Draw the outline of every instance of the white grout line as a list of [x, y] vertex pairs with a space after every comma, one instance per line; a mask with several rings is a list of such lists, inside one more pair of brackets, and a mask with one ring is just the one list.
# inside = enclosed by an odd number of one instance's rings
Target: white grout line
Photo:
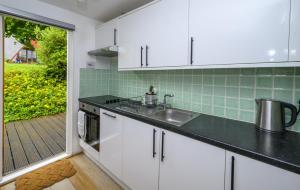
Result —
[[275, 88], [275, 81], [274, 72], [274, 68], [272, 68], [272, 77], [271, 75], [272, 79], [272, 99], [274, 99], [275, 93], [274, 86]]
[[[254, 101], [257, 97], [256, 98], [257, 91], [257, 68], [255, 68], [254, 71]], [[255, 122], [256, 116], [255, 110], [256, 106], [255, 101], [253, 103], [254, 108], [254, 112], [253, 115], [254, 121], [252, 122]]]
[[214, 89], [215, 75], [215, 69], [213, 69], [212, 72], [213, 72], [212, 75], [212, 114], [215, 115], [215, 104], [214, 91], [215, 87]]
[[297, 105], [297, 101], [295, 95], [296, 97], [296, 68], [294, 68], [293, 77], [293, 81], [292, 96], [293, 104], [296, 105]]
[[240, 110], [241, 112], [240, 107], [240, 96], [241, 92], [240, 94], [241, 88], [241, 81], [240, 83], [241, 79], [240, 81], [241, 75], [241, 69], [239, 69], [238, 80], [238, 90], [239, 88], [238, 93], [237, 103], [238, 105], [238, 116], [237, 117], [240, 121]]
[[190, 105], [190, 109], [191, 111], [193, 107], [192, 103], [194, 100], [193, 99], [194, 85], [194, 80], [195, 76], [194, 75], [194, 71], [192, 71], [192, 80], [191, 89], [191, 93], [190, 100], [191, 100]]
[[204, 112], [203, 107], [204, 103], [203, 105], [203, 95], [204, 87], [203, 89], [204, 83], [203, 69], [201, 72], [201, 111]]
[[225, 86], [224, 84], [225, 90], [224, 105], [224, 114], [226, 118], [228, 113], [227, 112], [227, 107], [228, 109], [227, 104], [227, 79], [228, 81], [227, 69], [225, 72], [224, 78], [225, 76]]
[[181, 76], [182, 80], [181, 83], [182, 81], [181, 95], [181, 107], [183, 107], [184, 93], [183, 94], [184, 84], [184, 80], [185, 74], [183, 70], [182, 74], [182, 78]]
[[[190, 109], [193, 108], [192, 104], [194, 100], [201, 107], [197, 110], [206, 113], [208, 111], [203, 109], [204, 106], [208, 106], [210, 110], [210, 115], [215, 115], [216, 108], [222, 108], [223, 110], [224, 117], [228, 118], [227, 108], [233, 109], [237, 110], [237, 118], [241, 121], [241, 112], [245, 111], [250, 112], [255, 112], [255, 103], [254, 103], [254, 108], [250, 110], [242, 109], [240, 108], [241, 104], [241, 100], [253, 101], [256, 97], [257, 91], [261, 89], [264, 90], [270, 90], [272, 93], [272, 98], [274, 98], [276, 90], [286, 90], [283, 88], [275, 88], [275, 79], [279, 76], [288, 76], [285, 74], [274, 74], [274, 68], [271, 69], [272, 73], [270, 74], [257, 74], [257, 68], [255, 68], [253, 74], [244, 77], [254, 77], [254, 87], [245, 86], [241, 86], [243, 74], [241, 69], [236, 70], [232, 75], [227, 72], [219, 76], [223, 76], [225, 81], [224, 85], [215, 85], [217, 75], [215, 68], [210, 75], [209, 73], [204, 74], [203, 70], [198, 72], [192, 71], [192, 73], [188, 75], [185, 71], [173, 72], [168, 71], [150, 72], [141, 71], [135, 72], [119, 72], [114, 70], [107, 73], [100, 73], [101, 77], [105, 74], [109, 78], [108, 85], [109, 91], [123, 96], [127, 96], [143, 92], [148, 84], [153, 84], [157, 88], [159, 92], [169, 91], [173, 91], [180, 95], [176, 103], [184, 107], [184, 100], [189, 97]], [[272, 87], [257, 87], [258, 77], [264, 77], [262, 76], [271, 77]], [[293, 78], [292, 100], [295, 105], [297, 103], [296, 96], [296, 68], [293, 68], [293, 75], [289, 76]], [[187, 84], [191, 86], [191, 91], [188, 97], [184, 97], [185, 92], [183, 87], [186, 83], [185, 78], [192, 76], [192, 84]], [[250, 98], [241, 98], [241, 89], [253, 89], [254, 96]], [[226, 101], [228, 98], [237, 100], [237, 108], [227, 107], [229, 106]], [[238, 84], [237, 86], [228, 83], [229, 77], [231, 76], [237, 76]], [[237, 97], [229, 97], [229, 88], [237, 88], [238, 92]], [[198, 98], [193, 95], [196, 87], [195, 85], [201, 85], [201, 91]], [[224, 98], [224, 106], [217, 106], [216, 103], [215, 98]], [[224, 96], [217, 94], [216, 87], [223, 87], [225, 92]], [[167, 83], [166, 89], [162, 89], [162, 76], [166, 77]], [[205, 76], [211, 77], [212, 84], [205, 84], [204, 80]], [[181, 89], [175, 91], [176, 87], [176, 82], [177, 78], [181, 83]], [[209, 95], [204, 93], [204, 87], [211, 88], [211, 94]], [[213, 99], [210, 103], [204, 102], [204, 97], [206, 97], [209, 96]], [[114, 89], [111, 89], [111, 85], [115, 83], [114, 80], [118, 83], [118, 88]], [[200, 76], [202, 82], [195, 84], [196, 77]], [[90, 81], [91, 75], [88, 75], [84, 80]], [[97, 80], [100, 78], [97, 72]], [[174, 82], [169, 86], [171, 80]], [[118, 78], [113, 76], [118, 75]], [[138, 81], [142, 79], [142, 82]]]

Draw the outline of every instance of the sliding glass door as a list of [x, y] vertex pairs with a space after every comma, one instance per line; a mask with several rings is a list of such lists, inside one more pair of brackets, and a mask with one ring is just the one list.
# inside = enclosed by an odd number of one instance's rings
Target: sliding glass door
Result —
[[[0, 15], [0, 126], [1, 130], [0, 131], [0, 145], [1, 149], [0, 154], [0, 167], [1, 171], [3, 171], [3, 153], [4, 149], [2, 148], [4, 143], [3, 135], [4, 123], [4, 107], [3, 103], [4, 95], [3, 91], [4, 87], [4, 79], [3, 81], [4, 75], [4, 21], [3, 16]], [[1, 172], [0, 173], [0, 181], [1, 181], [3, 176], [3, 172]]]
[[3, 56], [1, 65], [2, 83], [1, 92], [2, 125], [3, 150], [2, 175], [7, 176], [32, 166], [66, 153], [66, 131], [67, 93], [68, 45], [68, 32], [64, 29], [13, 17], [5, 16], [2, 20], [3, 24], [2, 31], [4, 35], [4, 45]]

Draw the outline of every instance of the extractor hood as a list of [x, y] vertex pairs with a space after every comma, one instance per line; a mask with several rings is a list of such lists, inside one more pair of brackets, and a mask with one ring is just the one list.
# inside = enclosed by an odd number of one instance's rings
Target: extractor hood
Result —
[[94, 50], [88, 52], [89, 55], [95, 56], [110, 57], [114, 57], [118, 56], [118, 47], [116, 46], [109, 46], [107, 47]]

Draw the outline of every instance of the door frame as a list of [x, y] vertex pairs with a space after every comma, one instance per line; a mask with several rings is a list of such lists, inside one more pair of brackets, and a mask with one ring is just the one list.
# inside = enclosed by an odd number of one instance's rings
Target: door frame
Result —
[[74, 54], [74, 32], [72, 31], [67, 31], [67, 94], [66, 92], [67, 98], [66, 119], [66, 154], [71, 155], [73, 151], [72, 149], [73, 145], [73, 127], [75, 122], [74, 120], [76, 117], [75, 112], [74, 114], [75, 107], [77, 100], [74, 99], [75, 87], [75, 81], [74, 83], [75, 75]]
[[4, 94], [3, 96], [4, 88], [4, 58], [5, 54], [4, 53], [4, 16], [2, 15], [0, 15], [0, 122], [1, 126], [0, 135], [0, 182], [2, 181], [3, 175], [3, 166], [4, 140]]
[[[9, 15], [0, 15], [0, 128], [1, 126], [0, 135], [0, 185], [8, 183], [12, 181], [18, 177], [32, 171], [61, 159], [72, 156], [73, 150], [73, 143], [74, 129], [72, 126], [77, 122], [73, 120], [76, 118], [76, 113], [72, 110], [75, 110], [75, 106], [77, 101], [74, 99], [75, 87], [75, 83], [74, 79], [75, 75], [74, 54], [74, 30], [67, 30], [63, 28], [67, 33], [67, 87], [66, 100], [67, 104], [66, 113], [66, 152], [62, 153], [50, 158], [29, 166], [5, 176], [3, 176], [4, 137], [4, 94], [3, 96], [4, 88], [4, 64], [5, 60], [4, 45], [4, 34], [5, 28], [4, 21], [4, 17]], [[29, 20], [27, 21], [34, 22]]]

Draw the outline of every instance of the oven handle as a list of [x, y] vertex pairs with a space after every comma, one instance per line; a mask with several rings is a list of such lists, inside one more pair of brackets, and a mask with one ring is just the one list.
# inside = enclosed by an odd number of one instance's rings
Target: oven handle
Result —
[[85, 142], [86, 138], [87, 128], [86, 130], [87, 126], [86, 128], [87, 122], [87, 117], [85, 112], [84, 117], [84, 132], [83, 139]]

